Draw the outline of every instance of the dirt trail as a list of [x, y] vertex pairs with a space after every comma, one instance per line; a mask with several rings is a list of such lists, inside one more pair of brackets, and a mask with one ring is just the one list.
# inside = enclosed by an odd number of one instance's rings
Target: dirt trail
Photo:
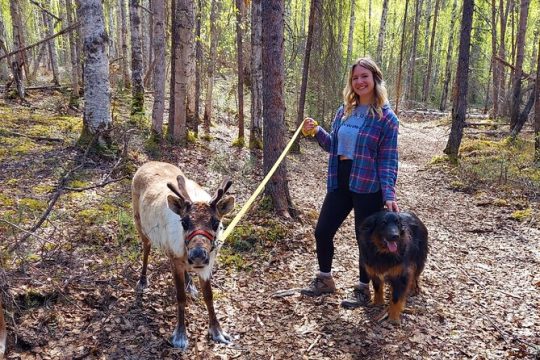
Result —
[[[200, 299], [189, 304], [187, 317], [190, 346], [186, 353], [171, 348], [167, 341], [175, 324], [175, 303], [169, 267], [164, 257], [154, 250], [149, 269], [150, 285], [141, 302], [136, 300], [134, 289], [141, 262], [131, 243], [117, 244], [112, 240], [104, 245], [88, 247], [84, 244], [59, 249], [50, 262], [41, 262], [29, 273], [9, 273], [13, 293], [25, 291], [27, 285], [50, 290], [56, 297], [45, 305], [22, 313], [17, 322], [18, 345], [10, 334], [7, 359], [72, 359], [77, 358], [128, 359], [469, 359], [539, 358], [540, 354], [540, 230], [510, 220], [508, 210], [491, 205], [490, 194], [474, 195], [450, 190], [448, 176], [428, 165], [433, 156], [440, 155], [447, 137], [447, 128], [434, 121], [417, 122], [402, 120], [400, 134], [400, 169], [398, 183], [398, 198], [401, 209], [414, 211], [426, 224], [430, 233], [430, 254], [422, 277], [423, 293], [409, 301], [400, 327], [372, 321], [380, 310], [372, 307], [346, 311], [338, 305], [358, 278], [358, 255], [351, 216], [336, 236], [336, 252], [333, 269], [338, 293], [315, 299], [305, 298], [293, 290], [289, 296], [276, 297], [276, 292], [298, 289], [310, 281], [316, 269], [313, 229], [325, 192], [327, 155], [313, 142], [302, 140], [303, 154], [288, 156], [290, 193], [301, 214], [299, 222], [280, 221], [292, 231], [289, 238], [263, 247], [257, 256], [247, 256], [242, 270], [235, 270], [233, 265], [219, 264], [214, 275], [215, 307], [223, 329], [232, 335], [234, 344], [226, 346], [212, 343], [206, 339], [207, 317], [204, 302]], [[241, 205], [258, 185], [252, 178], [253, 167], [244, 151], [230, 150], [231, 136], [224, 126], [217, 126], [212, 144], [169, 153], [171, 160], [190, 165], [192, 178], [212, 189], [226, 172], [235, 179], [233, 191]], [[129, 204], [129, 186], [128, 182], [114, 187], [109, 195]], [[67, 228], [65, 241], [83, 231]], [[212, 158], [208, 156], [209, 147], [221, 151]], [[58, 269], [68, 272], [57, 278]], [[32, 178], [31, 172], [17, 176]], [[227, 162], [234, 165], [222, 169]]]

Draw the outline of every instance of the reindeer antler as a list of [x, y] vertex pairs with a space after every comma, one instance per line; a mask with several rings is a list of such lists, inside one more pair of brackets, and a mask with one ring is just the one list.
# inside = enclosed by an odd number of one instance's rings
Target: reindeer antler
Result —
[[177, 186], [176, 186], [172, 183], [167, 183], [168, 188], [174, 193], [178, 196], [186, 201], [192, 202], [188, 193], [187, 193], [185, 180], [184, 176], [178, 174], [177, 179]]
[[212, 199], [211, 198], [210, 204], [211, 206], [215, 206], [219, 201], [227, 192], [232, 184], [232, 180], [231, 180], [227, 177], [225, 177], [216, 192], [216, 193]]

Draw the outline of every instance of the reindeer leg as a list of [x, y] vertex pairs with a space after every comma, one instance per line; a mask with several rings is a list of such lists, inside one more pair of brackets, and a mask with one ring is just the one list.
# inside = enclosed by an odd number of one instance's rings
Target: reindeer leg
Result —
[[173, 276], [176, 289], [177, 307], [177, 324], [170, 340], [174, 347], [184, 350], [188, 347], [188, 341], [185, 324], [185, 310], [186, 304], [185, 281], [184, 277], [185, 268], [183, 259], [179, 258], [175, 258], [171, 260]]
[[232, 341], [231, 337], [221, 329], [220, 325], [216, 316], [213, 304], [213, 297], [210, 279], [202, 280], [204, 279], [200, 278], [200, 283], [204, 298], [205, 303], [208, 311], [209, 317], [209, 328], [208, 332], [210, 337], [216, 342], [228, 344]]
[[148, 259], [151, 247], [151, 243], [149, 239], [139, 231], [141, 239], [143, 250], [143, 263], [140, 277], [137, 283], [136, 290], [138, 293], [142, 293], [144, 289], [148, 286], [147, 271]]

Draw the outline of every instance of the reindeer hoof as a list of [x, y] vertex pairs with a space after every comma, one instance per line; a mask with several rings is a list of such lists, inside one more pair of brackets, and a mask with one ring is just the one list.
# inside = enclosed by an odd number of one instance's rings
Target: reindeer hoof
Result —
[[175, 329], [170, 339], [170, 341], [173, 346], [173, 347], [178, 348], [182, 350], [186, 350], [189, 342], [186, 334], [185, 331], [178, 331], [178, 329]]
[[231, 336], [226, 333], [220, 329], [213, 328], [215, 329], [210, 328], [208, 332], [213, 341], [220, 343], [228, 344], [232, 342], [232, 340]]

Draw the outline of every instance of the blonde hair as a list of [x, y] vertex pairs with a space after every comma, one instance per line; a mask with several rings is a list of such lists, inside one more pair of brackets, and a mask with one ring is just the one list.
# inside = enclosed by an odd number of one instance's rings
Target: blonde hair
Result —
[[359, 58], [355, 63], [351, 65], [346, 86], [343, 91], [344, 107], [344, 111], [345, 117], [350, 116], [353, 110], [360, 102], [360, 98], [354, 91], [352, 85], [353, 72], [357, 66], [361, 66], [372, 72], [374, 83], [374, 93], [373, 102], [370, 106], [369, 112], [374, 116], [374, 112], [381, 116], [382, 116], [382, 106], [388, 102], [387, 92], [381, 71], [375, 62], [369, 57], [362, 58]]

